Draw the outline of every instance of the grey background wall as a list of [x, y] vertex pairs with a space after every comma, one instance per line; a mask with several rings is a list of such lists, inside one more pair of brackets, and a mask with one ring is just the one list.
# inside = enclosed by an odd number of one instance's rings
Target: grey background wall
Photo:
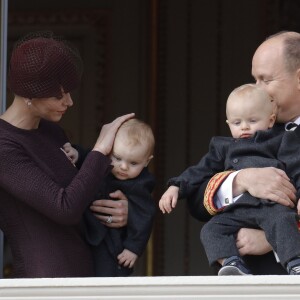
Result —
[[[167, 179], [180, 173], [188, 166], [197, 162], [207, 150], [211, 136], [228, 134], [225, 119], [225, 102], [230, 91], [239, 85], [251, 81], [251, 58], [255, 49], [266, 36], [282, 29], [298, 30], [299, 26], [297, 18], [300, 8], [297, 0], [128, 0], [67, 0], [35, 1], [9, 0], [9, 22], [8, 31], [10, 48], [14, 40], [26, 32], [44, 29], [51, 29], [73, 40], [81, 50], [85, 65], [85, 73], [81, 89], [75, 93], [75, 107], [65, 116], [62, 126], [66, 129], [73, 141], [87, 147], [92, 145], [102, 124], [121, 114], [133, 111], [141, 118], [150, 123], [154, 128], [157, 141], [155, 159], [151, 167], [157, 178], [157, 186], [154, 196], [157, 203], [164, 190]], [[136, 275], [208, 275], [212, 273], [206, 262], [206, 258], [199, 240], [201, 224], [190, 216], [186, 208], [185, 202], [181, 201], [172, 215], [163, 215], [158, 212], [151, 242], [147, 252], [140, 261]]]

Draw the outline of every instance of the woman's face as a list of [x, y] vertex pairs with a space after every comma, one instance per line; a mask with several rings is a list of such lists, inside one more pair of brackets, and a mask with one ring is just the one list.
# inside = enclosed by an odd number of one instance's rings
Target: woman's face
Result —
[[45, 119], [49, 121], [56, 122], [60, 121], [63, 115], [67, 110], [67, 109], [73, 105], [73, 102], [70, 93], [63, 93], [63, 97], [60, 99], [54, 98], [56, 97], [44, 98], [33, 98], [31, 101], [31, 106], [30, 108], [35, 117], [37, 117]]

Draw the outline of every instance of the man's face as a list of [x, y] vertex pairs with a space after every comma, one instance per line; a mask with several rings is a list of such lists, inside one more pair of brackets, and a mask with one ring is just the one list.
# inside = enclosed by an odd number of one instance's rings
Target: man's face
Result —
[[287, 71], [283, 56], [283, 48], [282, 41], [278, 39], [272, 39], [266, 41], [258, 48], [253, 57], [252, 64], [252, 74], [257, 83], [266, 90], [270, 97], [274, 100], [278, 107], [277, 121], [280, 122], [285, 123], [293, 120], [300, 116], [300, 93], [299, 91], [297, 71], [291, 72]]

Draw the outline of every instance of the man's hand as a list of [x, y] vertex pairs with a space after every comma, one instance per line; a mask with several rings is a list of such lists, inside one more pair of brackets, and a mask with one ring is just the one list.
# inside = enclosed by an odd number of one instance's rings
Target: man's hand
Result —
[[245, 192], [248, 191], [252, 196], [263, 199], [267, 199], [289, 207], [294, 207], [294, 202], [297, 200], [295, 195], [296, 191], [294, 187], [291, 183], [288, 177], [284, 171], [276, 168], [270, 167], [264, 168], [250, 168], [241, 170], [237, 175], [234, 180], [233, 185], [233, 195], [236, 196]]
[[240, 229], [237, 235], [236, 242], [237, 247], [241, 256], [248, 255], [262, 255], [267, 253], [271, 251], [272, 249], [271, 245], [268, 242], [265, 235], [264, 231], [257, 229], [245, 228], [241, 228], [243, 229]]
[[[90, 207], [95, 216], [101, 221], [101, 223], [111, 228], [118, 228], [123, 227], [127, 225], [128, 213], [128, 200], [126, 196], [119, 190], [118, 190], [110, 194], [110, 197], [118, 200], [119, 201], [103, 199], [99, 200], [95, 200]], [[111, 218], [108, 217], [111, 216]]]
[[300, 199], [298, 199], [297, 206], [297, 213], [300, 217]]

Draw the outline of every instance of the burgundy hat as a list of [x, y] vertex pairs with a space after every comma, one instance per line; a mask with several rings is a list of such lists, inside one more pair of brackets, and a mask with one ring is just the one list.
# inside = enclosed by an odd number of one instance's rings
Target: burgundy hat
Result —
[[82, 62], [79, 54], [77, 50], [73, 48], [64, 41], [54, 37], [52, 32], [44, 32], [29, 34], [17, 42], [13, 50], [9, 66], [8, 81], [8, 85], [11, 91], [15, 94], [29, 99], [36, 98], [46, 98], [53, 97], [62, 98], [62, 90], [67, 93], [77, 88], [80, 82], [82, 71]]

